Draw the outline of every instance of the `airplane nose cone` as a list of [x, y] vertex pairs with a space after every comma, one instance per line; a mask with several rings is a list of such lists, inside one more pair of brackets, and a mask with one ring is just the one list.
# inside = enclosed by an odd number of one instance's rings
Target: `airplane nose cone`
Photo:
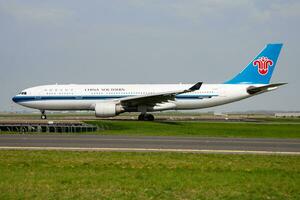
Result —
[[12, 99], [13, 102], [17, 103], [17, 97], [15, 95]]

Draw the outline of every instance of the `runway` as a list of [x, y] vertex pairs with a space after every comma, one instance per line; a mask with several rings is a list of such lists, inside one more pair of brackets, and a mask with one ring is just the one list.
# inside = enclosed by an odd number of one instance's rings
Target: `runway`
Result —
[[206, 153], [240, 153], [263, 154], [283, 154], [300, 155], [300, 139], [272, 139], [250, 138], [224, 138], [202, 137], [166, 137], [126, 136], [115, 136], [93, 135], [21, 135], [13, 134], [11, 135], [0, 135], [0, 149], [17, 149], [40, 150], [71, 150], [94, 151], [151, 151], [155, 152], [159, 151], [166, 152], [183, 152]]

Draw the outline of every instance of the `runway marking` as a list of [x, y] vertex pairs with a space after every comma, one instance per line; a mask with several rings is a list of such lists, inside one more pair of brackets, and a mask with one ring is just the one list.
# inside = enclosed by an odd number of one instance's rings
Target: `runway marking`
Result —
[[2, 146], [1, 145], [0, 150], [52, 150], [73, 151], [114, 151], [143, 152], [173, 152], [194, 153], [208, 153], [239, 154], [262, 154], [293, 155], [300, 155], [300, 152], [292, 152], [272, 151], [262, 151], [240, 150], [219, 150], [197, 149], [170, 149], [148, 148], [96, 148], [90, 147], [92, 148], [86, 147], [16, 147], [6, 146]]

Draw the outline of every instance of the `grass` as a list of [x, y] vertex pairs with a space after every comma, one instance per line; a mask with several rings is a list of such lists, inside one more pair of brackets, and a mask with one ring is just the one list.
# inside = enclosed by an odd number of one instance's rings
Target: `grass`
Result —
[[[96, 125], [100, 129], [96, 132], [82, 133], [49, 133], [52, 134], [90, 134], [113, 135], [157, 136], [179, 136], [202, 137], [233, 137], [256, 138], [300, 138], [300, 123], [295, 123], [277, 122], [273, 123], [269, 122], [265, 123], [241, 122], [215, 122], [177, 121], [156, 121], [152, 122], [138, 121], [112, 120], [99, 120], [95, 121], [86, 121], [86, 123]], [[2, 131], [0, 134], [15, 133], [19, 132], [6, 132]], [[37, 134], [32, 132], [28, 134]], [[41, 135], [46, 133], [37, 133]]]
[[300, 199], [300, 156], [240, 155], [195, 154], [173, 153], [134, 153], [100, 152], [27, 151], [26, 151], [0, 151], [0, 199], [245, 199]]
[[[261, 118], [261, 119], [266, 122], [277, 123], [275, 122], [280, 123], [300, 123], [300, 118], [298, 117], [291, 117], [283, 118], [285, 117], [280, 118], [268, 117], [263, 117], [265, 118]], [[258, 118], [257, 118], [258, 120], [260, 119]]]
[[86, 123], [97, 125], [101, 130], [97, 133], [102, 134], [131, 135], [162, 136], [197, 136], [220, 137], [242, 137], [275, 138], [300, 138], [300, 124], [289, 124], [257, 123], [229, 123], [207, 122], [151, 122], [129, 121], [104, 121], [97, 120], [99, 121], [90, 121]]

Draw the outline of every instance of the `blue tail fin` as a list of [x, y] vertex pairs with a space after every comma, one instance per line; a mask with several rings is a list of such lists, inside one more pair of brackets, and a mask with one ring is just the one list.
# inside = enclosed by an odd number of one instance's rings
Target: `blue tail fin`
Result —
[[272, 76], [273, 71], [276, 65], [278, 57], [280, 53], [283, 44], [267, 44], [265, 48], [253, 59], [243, 71], [238, 74], [232, 79], [224, 83], [227, 84], [267, 84], [269, 83]]

